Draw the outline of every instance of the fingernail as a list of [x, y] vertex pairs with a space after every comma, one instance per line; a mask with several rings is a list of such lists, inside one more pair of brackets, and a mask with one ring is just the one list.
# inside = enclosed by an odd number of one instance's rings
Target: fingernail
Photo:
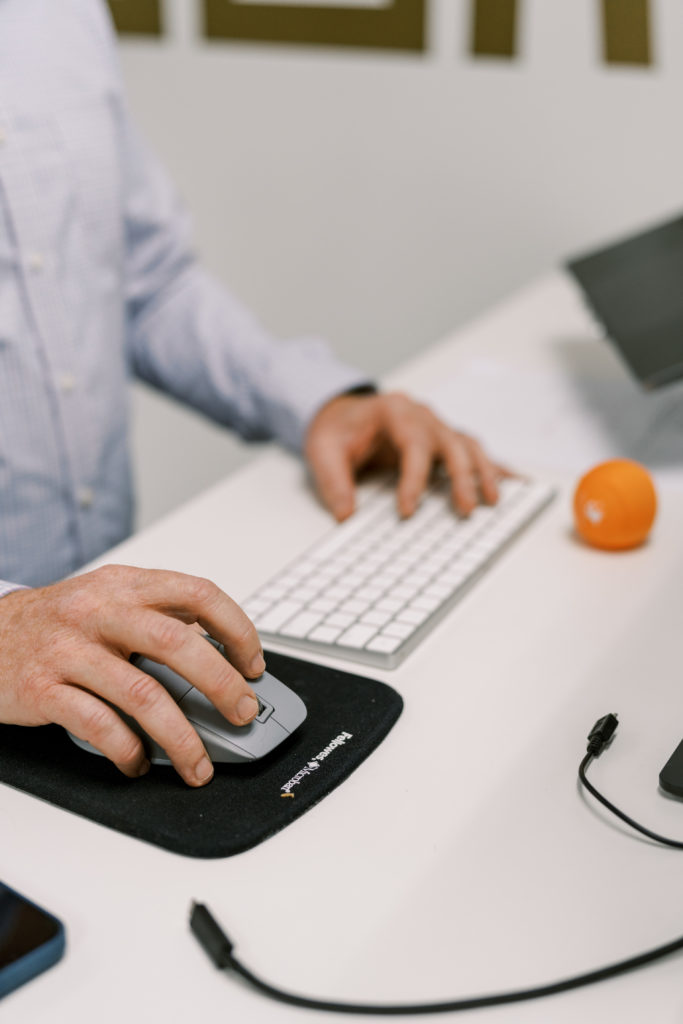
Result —
[[266, 665], [262, 651], [256, 657], [251, 664], [250, 671], [250, 676], [256, 677], [261, 675], [265, 671]]
[[245, 724], [252, 720], [258, 712], [258, 703], [255, 698], [245, 694], [239, 699], [236, 710], [239, 719]]
[[399, 514], [402, 519], [410, 518], [416, 511], [418, 506], [418, 502], [415, 498], [403, 496], [399, 503]]
[[204, 756], [198, 763], [195, 768], [195, 776], [196, 780], [199, 784], [203, 784], [209, 781], [213, 775], [213, 765], [207, 756]]
[[342, 521], [350, 517], [354, 510], [353, 498], [342, 497], [332, 501], [330, 504], [330, 510], [337, 521]]
[[149, 759], [144, 759], [138, 767], [137, 772], [137, 776], [140, 777], [148, 773], [150, 769], [151, 765]]

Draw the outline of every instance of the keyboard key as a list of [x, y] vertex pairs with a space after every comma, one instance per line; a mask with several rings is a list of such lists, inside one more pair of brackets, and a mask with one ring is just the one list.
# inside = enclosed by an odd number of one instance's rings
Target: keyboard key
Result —
[[283, 587], [287, 590], [307, 576], [311, 572], [311, 567], [304, 564], [292, 566], [274, 581], [275, 584]]
[[374, 625], [380, 627], [384, 625], [390, 621], [392, 617], [392, 612], [377, 610], [379, 609], [373, 609], [373, 610], [366, 612], [361, 618], [360, 622], [362, 623]]
[[303, 606], [302, 602], [287, 600], [274, 605], [269, 611], [258, 617], [255, 623], [257, 630], [262, 630], [268, 632], [276, 632], [281, 630], [281, 627], [302, 610]]
[[434, 582], [423, 590], [423, 595], [427, 597], [435, 597], [442, 600], [448, 597], [452, 592], [452, 588], [442, 582]]
[[394, 621], [385, 626], [381, 633], [382, 636], [394, 637], [396, 638], [403, 639], [411, 635], [415, 630], [415, 625], [408, 623]]
[[336, 602], [328, 597], [319, 597], [312, 601], [309, 605], [310, 610], [322, 612], [326, 614], [331, 612], [337, 607]]
[[266, 587], [261, 590], [258, 595], [259, 599], [271, 603], [283, 599], [287, 593], [287, 588], [281, 585], [277, 585], [273, 584]]
[[383, 592], [382, 588], [377, 586], [367, 585], [360, 588], [359, 589], [354, 596], [358, 599], [373, 602], [379, 598]]
[[258, 598], [254, 598], [244, 605], [243, 609], [248, 616], [253, 619], [264, 612], [270, 606], [271, 602], [266, 599]]
[[411, 603], [410, 608], [415, 609], [424, 610], [428, 612], [434, 611], [441, 603], [441, 599], [438, 597], [430, 597], [424, 594], [419, 594]]
[[[394, 613], [404, 606], [405, 601], [394, 596], [387, 596], [378, 601], [375, 606], [377, 610], [386, 611]], [[396, 593], [392, 590], [392, 594]]]
[[397, 649], [403, 641], [399, 638], [379, 635], [372, 640], [366, 645], [368, 650], [386, 653], [391, 653]]
[[316, 626], [323, 620], [323, 614], [319, 612], [304, 611], [290, 619], [281, 629], [282, 635], [292, 637], [303, 638]]
[[408, 623], [414, 625], [419, 625], [429, 616], [429, 612], [423, 609], [417, 608], [411, 606], [398, 613], [396, 619], [400, 622]]
[[334, 586], [330, 587], [325, 590], [324, 596], [337, 602], [343, 601], [345, 599], [351, 594], [353, 588], [349, 586], [340, 584], [335, 584]]
[[340, 606], [340, 611], [352, 614], [358, 616], [367, 610], [370, 606], [370, 601], [353, 598], [344, 602]]
[[450, 593], [459, 587], [469, 574], [467, 570], [461, 565], [456, 567], [447, 569], [438, 578], [438, 582], [443, 584], [449, 587]]
[[343, 613], [338, 611], [331, 614], [325, 619], [325, 625], [339, 627], [342, 629], [348, 628], [356, 619], [355, 615], [348, 613]]
[[390, 585], [403, 574], [403, 568], [394, 564], [392, 564], [385, 567], [379, 575], [375, 579], [376, 584], [379, 586], [384, 586], [388, 583]]
[[341, 645], [353, 648], [363, 648], [366, 644], [377, 632], [377, 627], [370, 625], [364, 625], [358, 624], [353, 626], [340, 636], [337, 642]]
[[312, 630], [308, 637], [312, 641], [323, 643], [333, 643], [337, 638], [341, 632], [341, 628], [323, 625]]

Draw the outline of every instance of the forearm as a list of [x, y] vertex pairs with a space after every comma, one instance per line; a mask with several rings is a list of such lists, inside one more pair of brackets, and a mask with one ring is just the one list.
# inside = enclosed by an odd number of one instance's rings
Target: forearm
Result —
[[319, 409], [336, 394], [369, 383], [364, 375], [334, 358], [325, 342], [313, 338], [282, 342], [273, 338], [230, 293], [193, 261], [185, 262], [136, 318], [130, 334], [132, 368], [139, 377], [252, 439], [274, 437], [293, 449], [300, 450], [306, 427]]

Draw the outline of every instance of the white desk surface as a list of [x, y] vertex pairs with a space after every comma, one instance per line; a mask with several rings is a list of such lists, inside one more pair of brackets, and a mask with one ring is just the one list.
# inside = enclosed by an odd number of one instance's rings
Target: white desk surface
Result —
[[[570, 500], [573, 481], [559, 479], [560, 497], [398, 671], [368, 671], [401, 691], [406, 709], [386, 741], [350, 779], [308, 814], [262, 845], [234, 858], [211, 861], [183, 858], [119, 834], [0, 785], [0, 878], [64, 918], [69, 949], [62, 963], [2, 1002], [2, 1024], [220, 1020], [258, 1022], [332, 1019], [328, 1016], [276, 1005], [216, 971], [188, 932], [187, 915], [192, 898], [208, 902], [252, 970], [302, 993], [367, 1001], [439, 1000], [544, 983], [635, 954], [683, 934], [682, 853], [645, 842], [586, 801], [577, 789], [576, 772], [590, 727], [605, 712], [616, 711], [621, 722], [613, 747], [592, 768], [592, 778], [623, 808], [658, 831], [683, 837], [683, 805], [658, 793], [657, 773], [683, 735], [680, 637], [683, 620], [683, 492], [661, 492], [661, 510], [651, 541], [640, 550], [615, 556], [586, 549], [571, 537]], [[327, 515], [311, 500], [299, 462], [273, 449], [264, 456], [110, 554], [107, 559], [209, 575], [239, 601], [330, 526]], [[401, 370], [389, 382], [423, 395], [474, 353], [543, 361], [549, 340], [561, 336], [590, 338], [595, 332], [564, 275], [553, 272]], [[562, 996], [475, 1013], [479, 1022], [683, 1021], [680, 956], [623, 977]]]

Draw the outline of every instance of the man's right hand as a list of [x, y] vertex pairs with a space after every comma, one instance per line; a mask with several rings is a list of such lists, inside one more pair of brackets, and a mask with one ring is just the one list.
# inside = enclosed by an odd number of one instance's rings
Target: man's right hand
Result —
[[[96, 748], [130, 778], [142, 775], [150, 768], [141, 741], [109, 704], [131, 715], [168, 754], [180, 775], [191, 787], [208, 783], [214, 772], [201, 740], [176, 703], [158, 682], [128, 661], [134, 652], [164, 663], [202, 691], [232, 724], [245, 725], [257, 714], [258, 704], [245, 679], [259, 677], [265, 666], [259, 638], [249, 618], [223, 591], [206, 579], [173, 572], [111, 565], [44, 588], [14, 591], [0, 600], [0, 722], [28, 726], [58, 723]], [[194, 624], [198, 624], [225, 647], [227, 659], [202, 637]]]

